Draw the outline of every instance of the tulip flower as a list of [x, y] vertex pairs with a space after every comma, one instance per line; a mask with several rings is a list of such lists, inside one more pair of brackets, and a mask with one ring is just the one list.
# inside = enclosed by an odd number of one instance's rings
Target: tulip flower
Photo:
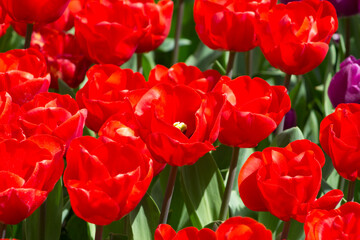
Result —
[[10, 50], [4, 53], [0, 53], [0, 91], [7, 91], [11, 96], [13, 102], [21, 105], [33, 99], [36, 94], [47, 91], [50, 84], [50, 74], [47, 73], [47, 65], [43, 55], [38, 50], [30, 48], [25, 50], [21, 49]]
[[68, 191], [72, 208], [77, 216], [88, 222], [98, 225], [107, 225], [122, 218], [136, 207], [146, 192], [149, 185], [152, 179], [153, 173], [152, 162], [145, 158], [135, 147], [114, 142], [103, 143], [101, 140], [87, 136], [73, 139], [67, 152], [67, 166], [64, 173], [64, 184]]
[[184, 63], [175, 63], [172, 67], [168, 68], [164, 66], [160, 65], [156, 65], [150, 72], [149, 76], [148, 85], [152, 87], [159, 83], [168, 83], [174, 85], [182, 84], [187, 85], [191, 87], [201, 93], [204, 94], [211, 91], [219, 80], [221, 75], [218, 71], [214, 70], [207, 70], [203, 72], [195, 66], [189, 66]]
[[157, 240], [215, 240], [217, 239], [214, 232], [211, 230], [206, 228], [199, 230], [197, 228], [193, 227], [188, 227], [181, 230], [176, 233], [175, 231], [170, 225], [166, 224], [161, 224], [156, 228], [154, 239]]
[[340, 104], [336, 107], [335, 112], [329, 115], [323, 119], [320, 125], [320, 143], [325, 152], [329, 155], [337, 172], [343, 177], [351, 181], [354, 181], [360, 177], [360, 165], [357, 157], [360, 153], [359, 143], [360, 139], [358, 129], [360, 122], [360, 104], [352, 103]]
[[[338, 17], [341, 17], [354, 15], [360, 12], [360, 6], [359, 1], [353, 0], [328, 0], [329, 2], [333, 4], [336, 10]], [[289, 2], [296, 1], [300, 1], [298, 0], [280, 0], [280, 2], [286, 4]]]
[[51, 75], [51, 82], [50, 87], [58, 89], [58, 79], [63, 80], [66, 84], [72, 88], [76, 88], [84, 79], [86, 72], [90, 66], [91, 63], [80, 50], [79, 46], [74, 36], [57, 30], [46, 27], [42, 27], [39, 31], [35, 31], [32, 35], [31, 46], [38, 49], [43, 53], [47, 60], [47, 65], [48, 71]]
[[286, 113], [285, 117], [283, 118], [285, 119], [284, 124], [284, 130], [291, 128], [296, 126], [297, 118], [297, 117], [296, 113], [294, 109], [290, 109], [290, 111]]
[[276, 0], [251, 1], [249, 0], [242, 1], [226, 0], [222, 1], [204, 0], [195, 0], [194, 7], [194, 11], [195, 29], [201, 41], [210, 48], [215, 50], [219, 49], [240, 52], [249, 51], [258, 45], [258, 38], [255, 29], [255, 24], [259, 15], [259, 11], [268, 10], [276, 4]]
[[58, 138], [48, 135], [37, 135], [20, 142], [14, 139], [3, 140], [0, 144], [1, 153], [0, 158], [0, 222], [6, 224], [17, 224], [32, 214], [45, 200], [47, 196], [61, 176], [64, 168], [64, 162], [62, 157], [64, 152], [63, 142]]
[[87, 113], [87, 109], [79, 109], [75, 100], [68, 95], [62, 95], [55, 93], [51, 93], [47, 92], [36, 95], [34, 99], [26, 104], [22, 105], [21, 110], [22, 112], [19, 118], [20, 124], [24, 132], [27, 137], [39, 134], [48, 134], [56, 136], [63, 140], [67, 148], [72, 139], [82, 136], [84, 126]]
[[341, 103], [360, 103], [360, 90], [359, 86], [360, 80], [360, 60], [357, 60], [354, 56], [350, 56], [344, 60], [340, 65], [340, 69], [333, 77], [330, 83], [328, 90], [328, 94], [333, 106], [335, 107]]
[[121, 69], [120, 67], [113, 65], [95, 65], [89, 69], [87, 73], [88, 80], [84, 87], [77, 92], [76, 99], [80, 108], [86, 108], [88, 111], [88, 117], [86, 121], [86, 126], [97, 132], [100, 128], [110, 116], [120, 111], [132, 111], [132, 107], [136, 104], [139, 98], [147, 91], [145, 79], [141, 74], [128, 69]]
[[178, 85], [174, 86], [165, 84], [159, 84], [148, 90], [140, 99], [134, 109], [136, 117], [140, 125], [140, 135], [146, 144], [150, 152], [154, 159], [162, 163], [167, 163], [173, 166], [180, 166], [193, 164], [202, 156], [215, 148], [211, 145], [217, 138], [219, 129], [221, 112], [224, 104], [224, 98], [222, 95], [213, 93], [207, 95], [202, 98], [200, 94], [190, 87], [183, 85]]
[[121, 65], [130, 59], [138, 46], [140, 40], [150, 29], [149, 20], [144, 13], [144, 9], [137, 4], [130, 3], [123, 1], [90, 1], [83, 10], [76, 15], [75, 22], [75, 35], [79, 42], [81, 49], [95, 62], [99, 63]]
[[10, 95], [6, 92], [0, 92], [0, 141], [4, 140], [5, 139], [12, 139], [10, 138], [16, 139], [20, 141], [25, 140], [26, 137], [23, 131], [20, 126], [20, 124], [18, 120], [20, 115], [20, 106], [12, 102], [12, 99]]
[[338, 16], [341, 17], [354, 15], [360, 12], [359, 9], [360, 6], [359, 1], [349, 0], [327, 0], [333, 4], [336, 10]]
[[287, 4], [278, 4], [269, 11], [262, 13], [256, 31], [260, 40], [260, 47], [265, 57], [273, 67], [277, 68], [288, 74], [293, 74], [298, 75], [306, 73], [317, 67], [324, 59], [328, 50], [328, 45], [332, 36], [338, 27], [337, 15], [334, 7], [329, 1], [313, 0], [305, 0], [297, 2], [291, 2]]
[[136, 49], [136, 53], [142, 53], [151, 51], [155, 49], [161, 45], [168, 35], [170, 30], [173, 11], [173, 1], [169, 0], [161, 0], [156, 3], [152, 0], [130, 0], [130, 2], [135, 3], [141, 6], [144, 10], [145, 15], [149, 20], [150, 28], [144, 37], [140, 39], [139, 45]]
[[290, 111], [290, 99], [284, 86], [270, 86], [265, 80], [256, 77], [252, 79], [248, 76], [242, 76], [232, 80], [229, 77], [223, 76], [214, 88], [214, 91], [224, 94], [227, 100], [223, 111], [220, 126], [219, 141], [223, 144], [235, 147], [255, 147], [259, 142], [267, 137], [270, 133], [274, 131], [277, 126], [281, 121], [286, 112]]
[[1, 0], [2, 5], [6, 11], [13, 20], [22, 22], [31, 23], [49, 23], [54, 21], [62, 15], [66, 8], [70, 0]]
[[10, 24], [10, 22], [7, 16], [7, 13], [6, 12], [1, 5], [0, 3], [0, 37], [4, 35], [5, 35], [6, 32]]
[[[132, 109], [128, 111], [121, 111], [113, 115], [103, 124], [98, 133], [99, 137], [101, 137], [103, 141], [114, 141], [123, 144], [127, 144], [132, 145], [138, 149], [142, 154], [150, 160], [152, 157], [149, 151], [146, 146], [145, 142], [141, 139], [140, 134], [140, 127], [136, 120]], [[153, 161], [154, 176], [160, 173], [164, 168], [166, 164], [157, 161]]]
[[247, 159], [240, 171], [238, 179], [238, 183], [240, 196], [246, 207], [254, 211], [268, 211], [275, 216], [284, 221], [289, 221], [291, 218], [303, 223], [308, 212], [314, 209], [324, 209], [329, 210], [334, 208], [342, 198], [344, 194], [339, 190], [333, 190], [316, 200], [321, 184], [322, 174], [321, 169], [325, 162], [325, 158], [321, 149], [315, 144], [307, 140], [298, 140], [291, 143], [284, 148], [272, 147], [265, 148], [262, 152], [255, 152]]
[[304, 240], [318, 240], [325, 239], [329, 240], [346, 239], [358, 239], [360, 235], [360, 204], [355, 202], [348, 202], [340, 206], [338, 209], [326, 211], [328, 210], [314, 210], [307, 216], [306, 221], [304, 227], [306, 239]]
[[216, 231], [216, 239], [219, 240], [245, 239], [252, 240], [272, 240], [272, 234], [270, 230], [266, 229], [264, 225], [251, 218], [247, 217], [231, 217], [221, 224]]

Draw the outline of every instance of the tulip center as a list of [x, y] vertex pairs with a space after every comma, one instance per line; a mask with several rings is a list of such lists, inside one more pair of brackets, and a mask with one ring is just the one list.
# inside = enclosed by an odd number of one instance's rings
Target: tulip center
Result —
[[187, 125], [185, 123], [181, 122], [176, 122], [172, 125], [179, 129], [182, 133], [185, 133], [187, 129]]

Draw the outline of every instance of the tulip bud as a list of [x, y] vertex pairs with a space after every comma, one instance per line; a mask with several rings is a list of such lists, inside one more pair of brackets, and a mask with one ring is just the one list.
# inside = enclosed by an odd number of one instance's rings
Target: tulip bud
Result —
[[350, 56], [344, 60], [340, 65], [340, 69], [333, 77], [330, 83], [328, 90], [328, 94], [333, 106], [335, 107], [341, 103], [360, 103], [360, 60], [357, 60], [354, 56]]

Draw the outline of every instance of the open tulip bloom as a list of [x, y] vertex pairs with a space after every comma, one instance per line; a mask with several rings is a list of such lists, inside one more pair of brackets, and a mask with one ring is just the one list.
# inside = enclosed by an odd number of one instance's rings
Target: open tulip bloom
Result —
[[0, 239], [53, 240], [105, 240], [116, 239], [139, 240], [299, 240], [300, 236], [306, 240], [360, 240], [360, 194], [356, 185], [360, 176], [360, 46], [359, 20], [360, 0], [44, 0], [0, 0]]
[[307, 140], [298, 140], [291, 143], [284, 148], [269, 147], [260, 152], [256, 152], [249, 157], [241, 169], [238, 180], [239, 192], [244, 204], [250, 209], [256, 211], [268, 211], [277, 217], [284, 221], [288, 221], [292, 218], [300, 222], [304, 222], [306, 216], [311, 209], [333, 209], [338, 203], [342, 199], [343, 195], [340, 190], [332, 190], [317, 200], [316, 197], [320, 189], [322, 172], [321, 169], [325, 162], [325, 158], [321, 149], [315, 144]]
[[331, 3], [327, 1], [317, 0], [304, 0], [302, 1], [297, 1], [286, 4], [279, 4], [275, 6], [269, 11], [264, 11], [261, 15], [257, 28], [257, 33], [260, 40], [260, 47], [264, 55], [271, 65], [279, 69], [288, 74], [300, 75], [309, 72], [318, 66], [324, 59], [328, 51], [328, 45], [332, 36], [338, 28], [338, 23], [335, 9]]

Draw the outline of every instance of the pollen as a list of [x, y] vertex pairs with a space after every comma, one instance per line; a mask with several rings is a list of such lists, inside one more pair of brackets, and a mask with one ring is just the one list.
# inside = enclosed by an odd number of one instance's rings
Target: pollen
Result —
[[179, 129], [182, 133], [185, 133], [187, 129], [187, 125], [185, 123], [181, 122], [176, 122], [172, 125]]

